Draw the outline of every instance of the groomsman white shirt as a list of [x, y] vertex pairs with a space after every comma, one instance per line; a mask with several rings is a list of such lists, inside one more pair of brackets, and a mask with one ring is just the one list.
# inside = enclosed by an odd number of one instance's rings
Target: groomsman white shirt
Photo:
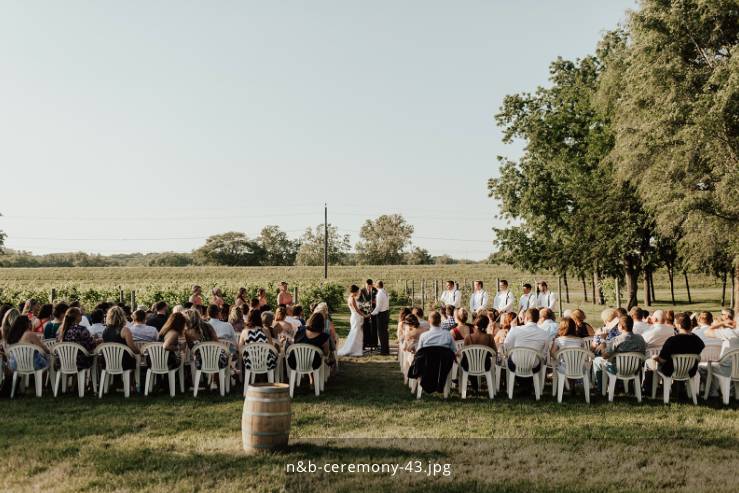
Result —
[[484, 290], [474, 291], [471, 296], [470, 301], [470, 306], [471, 314], [476, 313], [478, 309], [486, 307], [488, 303], [489, 298], [487, 292]]
[[459, 290], [455, 289], [451, 291], [447, 289], [441, 294], [440, 301], [445, 305], [452, 305], [456, 308], [459, 308], [461, 305], [461, 294]]
[[547, 293], [540, 293], [537, 298], [537, 308], [548, 308], [554, 310], [556, 306], [557, 301], [556, 294], [551, 291], [547, 291]]
[[532, 291], [527, 294], [522, 295], [519, 302], [519, 312], [524, 311], [530, 308], [536, 308], [537, 306], [536, 294]]
[[389, 299], [387, 293], [384, 288], [377, 290], [376, 299], [376, 308], [372, 311], [371, 315], [376, 315], [382, 312], [389, 311]]
[[511, 312], [513, 307], [514, 301], [514, 297], [512, 293], [508, 290], [498, 292], [495, 297], [493, 307], [497, 310], [502, 313], [507, 312]]

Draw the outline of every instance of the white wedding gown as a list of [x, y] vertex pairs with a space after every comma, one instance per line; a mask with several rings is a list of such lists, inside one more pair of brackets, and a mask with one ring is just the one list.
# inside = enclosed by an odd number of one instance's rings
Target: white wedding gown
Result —
[[338, 356], [363, 356], [363, 327], [364, 317], [358, 313], [351, 299], [348, 299], [348, 305], [351, 313], [350, 322], [350, 333], [337, 353]]

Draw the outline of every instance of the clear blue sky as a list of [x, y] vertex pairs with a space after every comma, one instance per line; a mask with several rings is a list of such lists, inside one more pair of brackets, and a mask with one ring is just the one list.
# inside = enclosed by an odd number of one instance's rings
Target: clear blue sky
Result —
[[496, 203], [487, 197], [486, 180], [497, 173], [496, 155], [518, 156], [520, 148], [502, 145], [493, 117], [506, 94], [531, 90], [547, 82], [549, 62], [559, 56], [574, 58], [591, 53], [603, 32], [623, 21], [634, 0], [582, 1], [283, 1], [279, 2], [67, 1], [5, 1], [0, 8], [0, 152], [2, 183], [0, 228], [8, 234], [7, 247], [42, 253], [77, 250], [104, 253], [165, 250], [190, 251], [209, 235], [234, 229], [254, 236], [264, 224], [278, 224], [293, 236], [323, 220], [322, 202], [329, 203], [330, 222], [355, 237], [364, 219], [384, 213], [402, 213], [416, 227], [414, 243], [436, 253], [478, 259], [490, 253]]

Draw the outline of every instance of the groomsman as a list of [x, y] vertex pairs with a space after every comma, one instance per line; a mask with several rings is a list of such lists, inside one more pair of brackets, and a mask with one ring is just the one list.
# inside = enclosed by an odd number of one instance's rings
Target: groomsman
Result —
[[526, 282], [523, 286], [523, 294], [520, 298], [519, 305], [519, 318], [523, 319], [526, 310], [530, 308], [538, 308], [536, 293], [532, 292], [532, 285]]
[[440, 301], [443, 306], [451, 305], [455, 307], [455, 309], [461, 307], [461, 295], [460, 291], [456, 287], [456, 282], [449, 280], [451, 281], [447, 281], [447, 288], [440, 297]]
[[474, 290], [471, 296], [470, 301], [470, 313], [474, 316], [479, 309], [487, 307], [489, 297], [487, 293], [483, 288], [483, 282], [479, 280], [474, 282]]
[[555, 307], [557, 302], [556, 294], [549, 290], [548, 285], [546, 281], [540, 281], [538, 284], [539, 290], [539, 294], [537, 298], [537, 302], [538, 308], [548, 308], [551, 310], [555, 311]]
[[507, 280], [500, 280], [498, 293], [496, 295], [494, 300], [493, 307], [501, 314], [513, 311], [513, 307], [515, 299], [512, 293], [508, 289], [508, 284]]
[[[378, 290], [374, 287], [372, 279], [367, 279], [365, 287], [360, 290], [360, 294], [358, 299], [359, 303], [364, 306], [363, 310], [366, 315], [370, 315], [376, 307], [376, 298]], [[363, 326], [364, 343], [363, 347], [372, 349], [377, 348], [378, 344], [377, 321], [375, 316], [370, 316], [365, 318]]]
[[389, 355], [389, 332], [388, 328], [389, 322], [389, 298], [387, 292], [385, 291], [383, 281], [378, 281], [377, 286], [378, 287], [376, 295], [376, 305], [371, 314], [375, 321], [380, 344], [380, 355]]

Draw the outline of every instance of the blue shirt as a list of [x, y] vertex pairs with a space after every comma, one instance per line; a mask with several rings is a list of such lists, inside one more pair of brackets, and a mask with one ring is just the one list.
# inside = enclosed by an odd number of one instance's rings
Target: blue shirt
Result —
[[451, 351], [456, 353], [456, 346], [450, 333], [446, 330], [444, 330], [440, 327], [432, 327], [428, 330], [420, 335], [416, 348], [417, 353], [422, 347], [448, 347]]

